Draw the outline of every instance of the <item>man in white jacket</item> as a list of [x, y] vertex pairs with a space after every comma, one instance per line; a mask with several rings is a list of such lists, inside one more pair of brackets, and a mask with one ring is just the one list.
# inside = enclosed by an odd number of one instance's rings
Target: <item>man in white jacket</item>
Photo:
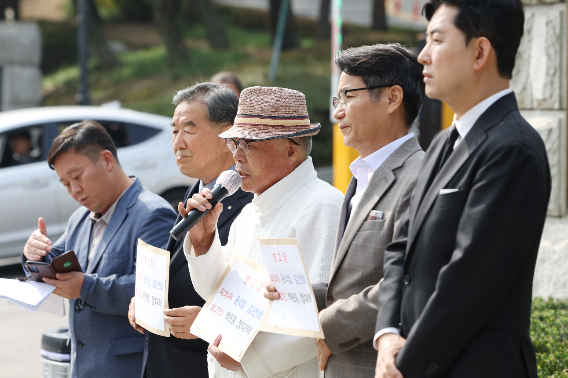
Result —
[[[251, 87], [241, 93], [237, 115], [233, 127], [219, 136], [226, 139], [236, 164], [236, 170], [242, 178], [242, 189], [255, 194], [255, 198], [242, 211], [231, 226], [227, 245], [222, 248], [216, 228], [217, 219], [222, 209], [222, 204], [217, 204], [187, 235], [184, 247], [194, 288], [204, 299], [210, 295], [235, 252], [241, 254], [263, 265], [257, 238], [297, 238], [312, 283], [328, 283], [336, 230], [343, 196], [337, 189], [318, 179], [310, 157], [311, 137], [319, 132], [320, 124], [310, 124], [304, 95], [297, 91], [281, 88]], [[239, 364], [217, 348], [219, 339], [210, 345], [209, 351], [216, 360], [209, 360], [210, 378], [255, 378], [278, 377], [301, 378], [318, 376], [315, 339], [259, 332]], [[210, 208], [211, 191], [205, 189], [188, 200], [186, 212], [196, 208], [202, 211]]]

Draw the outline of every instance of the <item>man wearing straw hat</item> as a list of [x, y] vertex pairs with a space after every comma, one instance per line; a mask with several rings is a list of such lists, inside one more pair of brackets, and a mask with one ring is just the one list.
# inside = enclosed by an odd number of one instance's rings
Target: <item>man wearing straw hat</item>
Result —
[[[217, 204], [187, 235], [184, 247], [194, 288], [204, 299], [209, 296], [226, 268], [235, 251], [263, 265], [257, 238], [297, 238], [312, 283], [327, 283], [343, 194], [318, 178], [310, 157], [311, 137], [319, 132], [320, 124], [310, 124], [304, 95], [296, 91], [282, 88], [252, 87], [241, 92], [237, 115], [233, 127], [219, 136], [225, 138], [236, 163], [236, 170], [242, 178], [242, 189], [255, 194], [255, 198], [244, 208], [231, 227], [227, 246], [221, 247], [216, 227], [217, 219], [222, 210], [222, 204]], [[238, 377], [261, 378], [283, 376], [292, 378], [317, 377], [318, 371], [314, 339], [259, 332], [239, 364], [217, 349], [220, 339], [215, 340], [208, 349], [217, 361], [210, 361], [210, 378]], [[211, 197], [211, 192], [205, 189], [187, 201], [186, 212], [196, 208], [202, 211], [211, 207], [207, 199]]]
[[[341, 71], [337, 90], [338, 96], [333, 101], [335, 117], [343, 134], [345, 144], [357, 150], [360, 155], [350, 166], [353, 176], [347, 190], [340, 217], [333, 261], [328, 284], [315, 284], [313, 288], [318, 304], [322, 303], [320, 319], [325, 338], [316, 341], [320, 369], [325, 371], [325, 378], [352, 378], [373, 377], [377, 353], [373, 346], [373, 339], [381, 287], [385, 249], [399, 229], [410, 202], [411, 195], [416, 185], [424, 154], [410, 128], [420, 109], [424, 95], [422, 68], [414, 54], [399, 44], [377, 44], [346, 49], [335, 54], [334, 62]], [[264, 296], [275, 300], [280, 294], [269, 292]], [[268, 286], [268, 291], [274, 291], [274, 286]]]

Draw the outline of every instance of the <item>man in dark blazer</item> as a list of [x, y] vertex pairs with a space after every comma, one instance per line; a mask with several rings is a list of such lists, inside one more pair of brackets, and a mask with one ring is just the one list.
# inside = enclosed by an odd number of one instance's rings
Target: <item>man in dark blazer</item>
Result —
[[[220, 173], [233, 167], [234, 163], [232, 156], [223, 139], [219, 138], [218, 134], [231, 127], [237, 111], [238, 99], [231, 89], [221, 85], [209, 83], [201, 83], [180, 91], [173, 97], [173, 102], [176, 106], [172, 124], [174, 154], [181, 173], [200, 179], [187, 191], [183, 203], [204, 187], [212, 189]], [[164, 311], [164, 320], [170, 324], [171, 338], [163, 337], [146, 331], [135, 323], [133, 299], [130, 307], [129, 318], [133, 327], [146, 335], [143, 365], [143, 377], [175, 377], [189, 374], [193, 377], [207, 377], [207, 343], [191, 334], [189, 329], [205, 301], [193, 290], [185, 256], [182, 250], [184, 237], [177, 241], [170, 236], [166, 249], [171, 252], [168, 300], [170, 309]], [[243, 207], [252, 200], [253, 195], [240, 190], [223, 200], [224, 209], [218, 220], [219, 235], [222, 243], [226, 244], [231, 224]], [[183, 218], [178, 215], [175, 225]]]
[[438, 134], [427, 152], [406, 219], [395, 239], [385, 251], [385, 278], [381, 288], [375, 338], [378, 353], [376, 377], [516, 378], [537, 377], [535, 356], [529, 335], [533, 274], [551, 188], [551, 177], [544, 144], [539, 135], [520, 115], [514, 95], [509, 88], [515, 57], [523, 31], [524, 15], [521, 0], [435, 0], [425, 4], [424, 11], [429, 21], [427, 43], [418, 60], [423, 64], [427, 96], [445, 101], [455, 113], [454, 125]]

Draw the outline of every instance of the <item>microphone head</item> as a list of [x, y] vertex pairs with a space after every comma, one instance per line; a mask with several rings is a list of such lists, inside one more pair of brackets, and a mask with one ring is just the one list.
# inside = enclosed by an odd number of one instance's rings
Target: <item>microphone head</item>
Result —
[[239, 174], [235, 171], [231, 170], [228, 170], [221, 173], [216, 181], [216, 185], [220, 185], [227, 189], [229, 193], [229, 196], [235, 193], [241, 186], [242, 180]]

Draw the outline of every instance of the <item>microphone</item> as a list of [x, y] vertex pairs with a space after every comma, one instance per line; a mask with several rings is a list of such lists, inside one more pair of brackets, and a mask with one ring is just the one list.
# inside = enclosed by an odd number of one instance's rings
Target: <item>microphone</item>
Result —
[[171, 231], [170, 234], [176, 241], [190, 229], [209, 212], [214, 206], [225, 198], [235, 193], [241, 185], [241, 177], [237, 172], [230, 170], [221, 173], [218, 178], [217, 182], [212, 191], [212, 197], [209, 201], [212, 207], [204, 211], [200, 211], [196, 209], [191, 210], [186, 217], [179, 222]]

